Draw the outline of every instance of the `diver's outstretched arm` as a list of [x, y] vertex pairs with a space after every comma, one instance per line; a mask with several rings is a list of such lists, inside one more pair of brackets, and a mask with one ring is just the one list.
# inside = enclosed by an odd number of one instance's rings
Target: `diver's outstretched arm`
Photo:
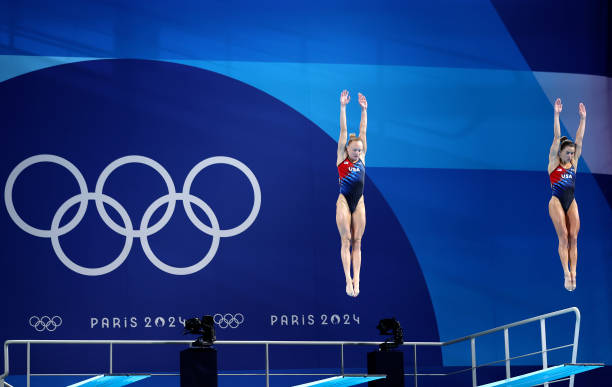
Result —
[[580, 157], [582, 149], [582, 143], [584, 135], [586, 123], [586, 109], [584, 104], [580, 102], [579, 106], [579, 110], [580, 120], [579, 126], [577, 130], [575, 142], [576, 146], [574, 157], [574, 164], [577, 164], [577, 162]]
[[350, 96], [348, 90], [342, 90], [340, 98], [340, 137], [339, 135], [337, 154], [340, 161], [345, 158], [345, 149], [347, 141], [348, 134], [347, 134], [346, 111], [346, 106], [350, 100]]
[[358, 97], [359, 103], [361, 107], [361, 117], [359, 131], [359, 136], [363, 143], [364, 148], [363, 149], [363, 153], [364, 157], [367, 150], [366, 132], [367, 126], [367, 102], [366, 97], [362, 94], [358, 92]]
[[552, 168], [555, 168], [558, 160], [558, 155], [560, 143], [561, 132], [559, 116], [562, 109], [562, 104], [560, 98], [557, 98], [554, 104], [554, 136], [552, 144], [550, 149], [549, 156], [549, 170], [553, 163]]

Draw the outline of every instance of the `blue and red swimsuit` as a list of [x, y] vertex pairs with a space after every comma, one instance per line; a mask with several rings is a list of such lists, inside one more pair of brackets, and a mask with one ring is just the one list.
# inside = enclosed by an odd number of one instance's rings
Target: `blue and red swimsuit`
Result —
[[567, 213], [574, 199], [576, 172], [575, 168], [573, 165], [568, 169], [566, 169], [559, 164], [550, 174], [550, 180], [552, 191], [552, 195], [558, 198], [565, 212]]
[[365, 178], [365, 166], [362, 160], [360, 158], [354, 163], [347, 158], [337, 166], [339, 175], [340, 192], [345, 198], [349, 206], [350, 212], [353, 213], [360, 199], [363, 194], [363, 190]]

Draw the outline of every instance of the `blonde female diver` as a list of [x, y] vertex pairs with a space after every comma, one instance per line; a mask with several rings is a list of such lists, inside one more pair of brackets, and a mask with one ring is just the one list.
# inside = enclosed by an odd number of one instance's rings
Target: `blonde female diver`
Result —
[[[337, 151], [337, 165], [339, 176], [340, 191], [336, 205], [336, 221], [341, 240], [341, 257], [346, 283], [346, 294], [352, 297], [358, 297], [360, 290], [361, 242], [365, 228], [366, 221], [363, 189], [365, 178], [365, 156], [367, 149], [366, 133], [367, 125], [367, 101], [364, 95], [358, 94], [359, 105], [361, 106], [361, 118], [358, 137], [351, 133], [347, 141], [346, 106], [350, 100], [349, 91], [343, 90], [340, 97], [340, 133]], [[351, 278], [351, 262], [353, 271]]]

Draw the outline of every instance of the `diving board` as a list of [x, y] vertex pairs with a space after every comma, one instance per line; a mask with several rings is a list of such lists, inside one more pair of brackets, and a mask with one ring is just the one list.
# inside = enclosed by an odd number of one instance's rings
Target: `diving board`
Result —
[[99, 375], [68, 386], [66, 387], [118, 387], [125, 386], [129, 384], [134, 383], [143, 379], [150, 377], [150, 375]]
[[478, 387], [496, 387], [500, 386], [517, 387], [527, 387], [541, 384], [591, 370], [602, 367], [604, 364], [563, 364], [534, 372], [487, 384]]
[[320, 386], [330, 386], [339, 387], [352, 386], [372, 381], [386, 378], [386, 375], [345, 375], [341, 376], [337, 376], [313, 382], [292, 386], [295, 387]]

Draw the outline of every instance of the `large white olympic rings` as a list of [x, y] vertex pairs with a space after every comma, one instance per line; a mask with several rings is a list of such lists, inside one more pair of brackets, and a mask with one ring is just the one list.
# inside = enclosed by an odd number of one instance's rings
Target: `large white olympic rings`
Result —
[[[204, 268], [214, 258], [219, 246], [220, 238], [238, 235], [250, 227], [258, 215], [261, 204], [261, 192], [259, 184], [253, 172], [243, 163], [233, 158], [222, 156], [211, 157], [200, 162], [189, 172], [184, 184], [182, 193], [176, 192], [174, 184], [168, 172], [157, 162], [147, 157], [135, 155], [122, 157], [109, 164], [101, 173], [96, 183], [95, 192], [89, 192], [85, 180], [79, 170], [67, 160], [58, 156], [44, 154], [30, 157], [21, 162], [12, 170], [5, 185], [4, 198], [9, 215], [16, 225], [29, 234], [39, 237], [50, 238], [55, 252], [60, 261], [71, 270], [83, 275], [94, 276], [103, 275], [113, 271], [125, 261], [131, 249], [134, 238], [140, 238], [142, 248], [148, 259], [161, 270], [170, 274], [179, 275], [193, 274]], [[54, 216], [49, 230], [35, 228], [24, 221], [18, 214], [14, 206], [12, 195], [15, 182], [20, 174], [27, 168], [35, 164], [44, 162], [55, 163], [67, 169], [76, 179], [81, 193], [68, 199], [59, 207]], [[254, 197], [253, 208], [247, 218], [239, 225], [233, 228], [224, 230], [220, 228], [218, 220], [212, 209], [201, 199], [190, 194], [190, 189], [194, 179], [204, 168], [217, 164], [225, 164], [235, 167], [245, 174], [252, 186]], [[122, 251], [112, 262], [102, 267], [92, 268], [80, 266], [67, 257], [60, 245], [59, 237], [73, 230], [83, 218], [90, 200], [94, 200], [100, 217], [109, 228], [126, 238]], [[196, 264], [186, 267], [175, 267], [161, 261], [153, 252], [148, 243], [148, 237], [162, 229], [170, 219], [173, 214], [177, 200], [181, 200], [188, 218], [198, 229], [213, 238], [208, 253]], [[126, 209], [114, 199], [103, 193], [104, 184], [112, 172], [119, 167], [131, 163], [137, 163], [149, 166], [159, 173], [167, 186], [168, 194], [157, 199], [147, 208], [140, 223], [139, 229], [135, 229]], [[157, 209], [167, 203], [166, 212], [157, 223], [149, 227], [150, 219]], [[74, 218], [60, 228], [61, 221], [66, 212], [78, 203], [79, 207]], [[120, 216], [124, 225], [119, 225], [112, 220], [104, 207], [105, 203], [111, 206]], [[192, 204], [196, 205], [208, 216], [211, 226], [206, 225], [198, 219], [192, 208]]]

